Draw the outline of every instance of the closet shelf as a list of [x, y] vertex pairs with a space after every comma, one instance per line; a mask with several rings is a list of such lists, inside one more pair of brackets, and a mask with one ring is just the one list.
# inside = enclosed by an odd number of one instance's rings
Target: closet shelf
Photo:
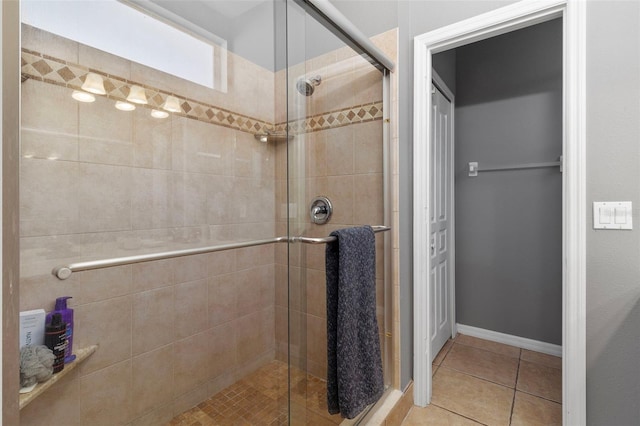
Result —
[[53, 375], [48, 381], [38, 384], [31, 392], [22, 394], [19, 395], [19, 409], [21, 410], [52, 386], [72, 371], [97, 350], [98, 345], [92, 345], [87, 347], [79, 349], [75, 352], [76, 358], [73, 362], [66, 364], [62, 371]]

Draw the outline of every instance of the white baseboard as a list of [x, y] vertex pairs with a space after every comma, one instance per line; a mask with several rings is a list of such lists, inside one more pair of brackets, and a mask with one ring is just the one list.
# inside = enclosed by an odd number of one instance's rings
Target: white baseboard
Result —
[[494, 331], [479, 328], [460, 324], [456, 324], [457, 332], [461, 334], [509, 345], [525, 349], [543, 353], [555, 356], [562, 357], [562, 346], [548, 343], [526, 338], [510, 335]]

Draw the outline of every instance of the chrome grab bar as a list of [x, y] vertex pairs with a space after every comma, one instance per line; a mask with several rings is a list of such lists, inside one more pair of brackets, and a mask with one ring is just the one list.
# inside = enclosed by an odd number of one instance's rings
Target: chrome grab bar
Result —
[[[321, 244], [335, 241], [336, 237], [331, 236], [327, 237], [316, 238], [306, 237], [281, 237], [212, 246], [155, 253], [99, 260], [73, 263], [67, 265], [54, 267], [52, 274], [62, 281], [69, 278], [73, 272], [91, 270], [158, 260], [222, 251], [284, 242], [311, 244]], [[372, 226], [375, 233], [387, 231], [392, 228], [385, 226]]]

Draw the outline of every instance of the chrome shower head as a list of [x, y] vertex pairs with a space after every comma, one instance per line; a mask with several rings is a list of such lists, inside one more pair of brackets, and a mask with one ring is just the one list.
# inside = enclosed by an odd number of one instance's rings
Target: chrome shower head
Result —
[[299, 93], [305, 96], [311, 96], [315, 90], [315, 86], [318, 86], [322, 80], [320, 75], [310, 78], [300, 77], [296, 83], [296, 88]]

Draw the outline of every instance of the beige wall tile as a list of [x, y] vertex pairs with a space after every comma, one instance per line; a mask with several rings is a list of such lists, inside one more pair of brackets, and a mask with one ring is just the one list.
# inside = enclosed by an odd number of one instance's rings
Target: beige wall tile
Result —
[[354, 60], [354, 71], [352, 76], [353, 82], [352, 84], [354, 96], [352, 105], [359, 105], [379, 101], [383, 99], [383, 74], [362, 57], [356, 57]]
[[139, 417], [170, 402], [172, 398], [173, 376], [173, 345], [168, 345], [155, 350], [133, 358], [132, 363], [132, 391], [135, 396], [132, 400], [132, 416], [135, 418]]
[[237, 363], [237, 334], [232, 322], [230, 322], [211, 328], [208, 332], [209, 345], [208, 350], [208, 360], [210, 364], [210, 376], [215, 379], [224, 374], [235, 371], [238, 366]]
[[78, 103], [79, 113], [79, 160], [84, 161], [104, 164], [127, 165], [132, 165], [133, 153], [132, 133], [133, 129], [133, 116], [132, 112], [121, 111], [115, 108], [115, 101], [101, 96], [96, 96], [96, 101], [92, 103]]
[[246, 315], [269, 306], [273, 306], [275, 302], [275, 290], [274, 281], [275, 273], [274, 264], [257, 267], [240, 271], [236, 275], [237, 279], [236, 283], [238, 296], [237, 301], [238, 315]]
[[[381, 172], [376, 174], [356, 175], [353, 177], [354, 187], [353, 210], [354, 215], [353, 220], [355, 224], [367, 224], [374, 225], [383, 223], [384, 217], [383, 192], [383, 177]], [[378, 264], [382, 265], [383, 261]]]
[[131, 315], [132, 307], [132, 301], [131, 296], [124, 296], [79, 306], [75, 308], [74, 317], [74, 348], [80, 348], [95, 344], [99, 345], [98, 350], [81, 365], [80, 370], [83, 376], [87, 375], [130, 358], [132, 353], [132, 325], [132, 319]]
[[254, 360], [258, 358], [266, 352], [274, 349], [274, 310], [268, 308], [242, 317], [235, 321], [233, 325], [237, 334], [237, 360], [239, 368], [248, 365]]
[[41, 426], [62, 424], [72, 426], [81, 426], [80, 415], [80, 411], [78, 403], [79, 393], [79, 383], [76, 371], [61, 379], [51, 391], [42, 394], [28, 405], [20, 411], [20, 426]]
[[23, 158], [21, 162], [20, 175], [20, 210], [21, 236], [52, 235], [77, 232], [77, 227], [79, 218], [78, 205], [78, 195], [79, 169], [77, 163], [65, 161], [55, 161]]
[[173, 284], [173, 265], [171, 260], [158, 260], [160, 261], [145, 262], [132, 265], [132, 291], [135, 293], [147, 290], [169, 286]]
[[383, 173], [383, 149], [382, 124], [380, 120], [371, 122], [353, 125], [354, 139], [354, 173]]
[[123, 58], [89, 46], [81, 44], [78, 44], [78, 63], [85, 66], [101, 71], [105, 73], [121, 77], [126, 79], [130, 79], [131, 61], [127, 60]]
[[183, 394], [175, 399], [172, 407], [174, 416], [179, 414], [195, 406], [210, 396], [208, 383], [204, 383], [200, 385], [193, 388], [193, 390]]
[[206, 278], [208, 270], [208, 263], [209, 255], [205, 254], [200, 254], [200, 255], [181, 257], [172, 260], [174, 271], [174, 279], [175, 283], [180, 283], [194, 281]]
[[207, 261], [206, 259], [208, 275], [211, 276], [226, 274], [232, 272], [236, 270], [236, 259], [235, 250], [229, 250], [225, 251], [217, 252], [207, 254]]
[[341, 128], [331, 129], [326, 131], [326, 176], [347, 175], [352, 175], [354, 172], [354, 132], [352, 126], [339, 127]]
[[269, 265], [274, 263], [274, 245], [270, 244], [268, 245], [264, 245], [239, 249], [235, 250], [237, 270], [248, 269], [260, 265]]
[[[127, 360], [95, 372], [80, 379], [80, 401], [81, 423], [85, 425], [100, 425], [111, 426], [115, 424], [125, 424], [132, 420], [132, 360]], [[93, 357], [99, 353], [96, 352]]]
[[78, 138], [76, 134], [53, 133], [45, 130], [41, 130], [30, 128], [22, 128], [21, 133], [21, 153], [24, 158], [50, 159], [78, 161]]
[[332, 224], [354, 224], [354, 208], [353, 204], [354, 196], [354, 189], [353, 176], [329, 176], [327, 180], [328, 189], [326, 194], [332, 202], [334, 210], [332, 217]]
[[78, 53], [79, 45], [78, 43], [23, 23], [21, 26], [21, 43], [22, 47], [33, 51], [40, 52], [74, 63], [78, 63]]
[[178, 340], [201, 332], [207, 329], [209, 325], [208, 312], [208, 287], [206, 279], [179, 284], [175, 286], [175, 303], [174, 307], [175, 315], [175, 335]]
[[307, 314], [306, 334], [307, 332], [307, 356], [308, 360], [321, 365], [326, 365], [327, 359], [327, 340], [326, 319]]
[[[206, 386], [206, 383], [210, 378], [211, 365], [208, 351], [210, 345], [209, 332], [205, 331], [174, 343], [174, 383], [173, 394], [174, 398], [184, 396], [200, 386]], [[195, 403], [202, 401], [203, 398]]]
[[76, 272], [65, 282], [73, 283], [73, 293], [68, 295], [73, 296], [72, 303], [75, 305], [104, 301], [110, 298], [128, 295], [131, 293], [132, 283], [132, 267], [125, 264], [125, 266], [112, 267], [99, 270], [92, 270]]
[[307, 312], [315, 317], [326, 318], [326, 275], [324, 271], [311, 269], [307, 269], [306, 272], [306, 295], [307, 299], [306, 302]]
[[149, 108], [137, 108], [133, 113], [133, 159], [132, 164], [138, 167], [142, 167], [158, 169], [171, 169], [172, 165], [172, 153], [171, 136], [172, 118], [159, 119], [151, 117]]
[[131, 422], [131, 426], [157, 426], [157, 425], [169, 423], [174, 416], [173, 409], [173, 404], [171, 403], [166, 405], [162, 405], [158, 408], [136, 419]]
[[131, 184], [132, 188], [131, 207], [131, 220], [133, 229], [169, 228], [173, 223], [173, 215], [171, 211], [172, 203], [172, 188], [173, 174], [169, 171], [137, 168], [133, 168], [131, 174], [132, 180]]
[[226, 274], [208, 278], [208, 305], [209, 327], [213, 327], [233, 320], [238, 317], [237, 304], [237, 293], [236, 278], [235, 274]]
[[79, 185], [78, 202], [80, 223], [78, 228], [82, 232], [92, 232], [131, 229], [131, 168], [97, 164], [79, 163]]
[[22, 128], [33, 129], [50, 132], [63, 136], [76, 136], [78, 132], [78, 102], [71, 98], [72, 90], [66, 88], [30, 79], [21, 85], [22, 100], [21, 107]]
[[[147, 291], [133, 295], [133, 317], [132, 328], [133, 332], [132, 351], [133, 355], [138, 355], [171, 343], [176, 339], [176, 311], [174, 308], [174, 290], [172, 286], [158, 289]], [[136, 413], [136, 415], [140, 415], [144, 413]]]

